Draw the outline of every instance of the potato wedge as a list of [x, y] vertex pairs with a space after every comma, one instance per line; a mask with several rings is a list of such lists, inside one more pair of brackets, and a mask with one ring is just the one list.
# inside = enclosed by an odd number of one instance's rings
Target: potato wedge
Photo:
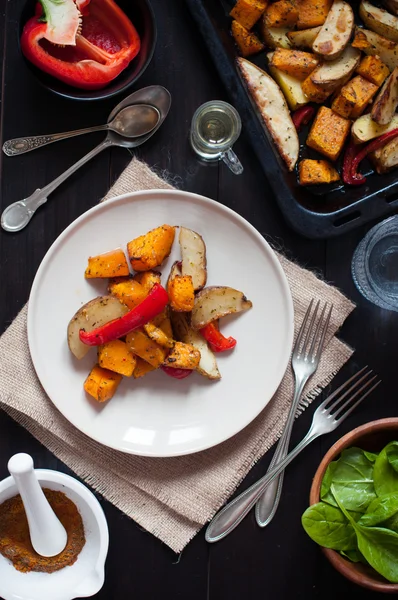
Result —
[[261, 34], [264, 41], [267, 47], [271, 49], [275, 49], [279, 47], [289, 49], [291, 48], [291, 44], [287, 36], [289, 29], [287, 28], [269, 28], [264, 21], [263, 17], [260, 23]]
[[293, 111], [302, 106], [306, 105], [309, 101], [308, 97], [304, 94], [301, 83], [301, 81], [269, 65], [269, 70], [272, 76], [280, 87], [285, 97], [290, 109]]
[[393, 15], [381, 8], [375, 6], [366, 0], [362, 0], [360, 4], [359, 13], [366, 27], [380, 35], [389, 39], [395, 42], [398, 42], [398, 17]]
[[182, 263], [181, 269], [182, 275], [188, 275], [192, 277], [193, 286], [195, 291], [202, 289], [205, 285], [207, 280], [207, 270], [206, 247], [203, 238], [197, 233], [190, 229], [184, 227], [180, 227], [179, 242], [181, 251]]
[[269, 75], [253, 64], [242, 58], [237, 58], [238, 65], [247, 87], [253, 99], [259, 110], [265, 125], [289, 170], [292, 171], [297, 163], [299, 151], [299, 139], [283, 94], [277, 83]]
[[389, 11], [395, 15], [398, 15], [398, 0], [384, 0], [384, 4]]
[[307, 78], [319, 64], [319, 59], [314, 54], [297, 50], [290, 50], [279, 48], [272, 53], [272, 57], [269, 65], [301, 81]]
[[376, 170], [379, 174], [385, 173], [398, 166], [398, 139], [396, 138], [388, 142], [384, 147], [380, 148], [374, 152], [371, 156], [372, 161], [375, 166]]
[[312, 49], [313, 44], [315, 40], [321, 29], [321, 26], [311, 28], [297, 31], [290, 31], [286, 34], [288, 39], [293, 46], [300, 49]]
[[361, 50], [367, 55], [378, 56], [384, 64], [386, 64], [392, 72], [398, 65], [398, 44], [369, 30], [356, 27], [355, 35], [352, 46]]
[[124, 252], [121, 248], [119, 248], [103, 254], [88, 258], [88, 265], [85, 271], [85, 279], [96, 278], [105, 278], [123, 276], [127, 276], [130, 272]]
[[311, 75], [311, 81], [316, 85], [328, 90], [333, 91], [340, 85], [344, 84], [360, 63], [361, 53], [358, 49], [347, 46], [340, 57], [332, 61], [326, 62], [314, 70]]
[[192, 329], [189, 324], [187, 315], [183, 313], [177, 313], [171, 312], [171, 318], [174, 334], [177, 340], [190, 344], [198, 350], [199, 350], [201, 356], [199, 364], [196, 368], [197, 372], [203, 376], [211, 380], [218, 380], [222, 378], [218, 368], [216, 358], [206, 341], [199, 332]]
[[343, 0], [335, 0], [329, 12], [325, 22], [314, 42], [313, 47], [314, 52], [324, 57], [325, 60], [333, 60], [337, 58], [341, 55], [348, 44], [354, 27], [354, 15], [351, 6]]
[[398, 105], [398, 67], [396, 67], [384, 84], [376, 98], [372, 107], [371, 116], [374, 121], [380, 125], [388, 125], [391, 121]]
[[90, 331], [111, 321], [124, 315], [129, 309], [115, 297], [111, 296], [100, 296], [90, 301], [81, 307], [72, 318], [68, 325], [67, 332], [67, 337], [69, 349], [76, 358], [80, 360], [87, 354], [91, 347], [85, 344], [80, 341], [79, 332], [82, 328], [86, 331]]
[[398, 127], [398, 115], [394, 115], [394, 116], [388, 125], [379, 125], [372, 119], [369, 113], [358, 118], [352, 125], [351, 133], [353, 140], [357, 143], [363, 143], [371, 140]]
[[252, 302], [248, 300], [243, 293], [233, 288], [221, 286], [206, 287], [196, 295], [194, 307], [191, 314], [191, 327], [196, 330], [203, 328], [209, 323], [224, 316], [248, 310], [252, 307]]
[[169, 367], [179, 369], [183, 369], [196, 370], [200, 362], [200, 351], [192, 345], [187, 343], [177, 341], [165, 359], [163, 365]]
[[155, 268], [160, 265], [167, 256], [169, 256], [174, 239], [175, 233], [175, 227], [170, 226], [165, 224], [152, 230], [145, 234], [131, 241], [127, 245], [127, 249], [129, 258], [132, 268], [136, 271], [146, 271]]

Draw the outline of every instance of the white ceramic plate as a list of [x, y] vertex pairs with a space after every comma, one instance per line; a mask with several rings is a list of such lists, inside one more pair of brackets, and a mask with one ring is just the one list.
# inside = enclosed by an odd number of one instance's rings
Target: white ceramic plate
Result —
[[[142, 455], [164, 457], [193, 453], [213, 446], [236, 434], [252, 421], [269, 402], [280, 383], [288, 363], [293, 337], [293, 304], [286, 277], [273, 251], [256, 230], [236, 213], [216, 202], [197, 195], [179, 191], [155, 190], [124, 195], [94, 207], [76, 220], [59, 236], [44, 258], [35, 277], [29, 301], [28, 324], [29, 347], [37, 374], [47, 394], [62, 414], [83, 433], [103, 444], [121, 451]], [[222, 377], [219, 382], [211, 382], [195, 373], [184, 380], [174, 380], [159, 370], [137, 380], [124, 378], [112, 400], [101, 405], [88, 398], [83, 389], [83, 383], [96, 359], [95, 348], [79, 362], [68, 351], [66, 332], [69, 320], [80, 306], [106, 290], [106, 281], [83, 279], [88, 257], [125, 245], [128, 241], [163, 223], [188, 227], [200, 233], [204, 238], [207, 247], [208, 285], [227, 285], [243, 291], [253, 303], [253, 308], [245, 313], [223, 319], [222, 329], [225, 334], [234, 336], [238, 343], [232, 352], [219, 354], [217, 358]], [[177, 234], [172, 253], [161, 269], [165, 283], [171, 265], [180, 255]]]

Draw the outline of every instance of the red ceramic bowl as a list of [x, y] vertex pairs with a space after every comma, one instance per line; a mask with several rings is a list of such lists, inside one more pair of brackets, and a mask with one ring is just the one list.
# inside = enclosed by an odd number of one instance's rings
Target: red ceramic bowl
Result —
[[[356, 446], [368, 451], [379, 452], [390, 441], [398, 440], [398, 418], [388, 418], [370, 422], [355, 429], [344, 436], [333, 445], [324, 457], [315, 474], [310, 492], [310, 505], [320, 502], [320, 489], [322, 480], [329, 463], [338, 458], [342, 450], [352, 446]], [[398, 594], [398, 584], [390, 583], [370, 567], [359, 563], [350, 562], [333, 549], [321, 548], [324, 554], [336, 570], [351, 581], [363, 587], [377, 592]]]

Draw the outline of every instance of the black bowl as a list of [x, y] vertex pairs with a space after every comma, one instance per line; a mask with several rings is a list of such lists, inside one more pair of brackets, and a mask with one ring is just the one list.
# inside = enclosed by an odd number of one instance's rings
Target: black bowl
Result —
[[[155, 49], [157, 34], [155, 18], [152, 8], [148, 0], [116, 0], [117, 3], [130, 19], [135, 27], [141, 39], [141, 47], [138, 54], [121, 74], [104, 88], [97, 90], [80, 90], [60, 81], [39, 69], [27, 60], [22, 54], [25, 63], [42, 85], [49, 90], [60, 96], [71, 99], [86, 101], [105, 99], [112, 97], [125, 91], [135, 83], [144, 72], [151, 60]], [[20, 23], [20, 36], [26, 22], [34, 15], [36, 0], [27, 0], [21, 14]]]

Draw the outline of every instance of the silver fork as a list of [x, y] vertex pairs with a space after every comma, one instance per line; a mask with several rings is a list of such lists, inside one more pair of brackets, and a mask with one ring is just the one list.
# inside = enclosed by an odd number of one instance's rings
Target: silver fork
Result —
[[312, 423], [308, 432], [301, 442], [279, 463], [263, 477], [218, 512], [207, 527], [205, 538], [210, 543], [216, 542], [227, 536], [245, 517], [268, 486], [304, 448], [318, 437], [336, 429], [357, 406], [379, 385], [380, 380], [376, 381], [377, 377], [372, 371], [364, 367], [349, 379], [321, 403], [314, 413]]
[[[325, 317], [327, 302], [323, 307], [320, 317], [317, 319], [320, 301], [316, 303], [314, 312], [310, 315], [314, 304], [313, 298], [309, 305], [297, 337], [292, 356], [292, 367], [295, 379], [295, 387], [293, 399], [283, 432], [277, 446], [268, 470], [269, 471], [287, 455], [293, 426], [301, 395], [306, 384], [318, 367], [333, 307], [332, 303]], [[255, 513], [257, 523], [260, 527], [264, 527], [270, 523], [276, 513], [282, 492], [284, 474], [283, 470], [280, 475], [273, 480], [256, 504]]]

